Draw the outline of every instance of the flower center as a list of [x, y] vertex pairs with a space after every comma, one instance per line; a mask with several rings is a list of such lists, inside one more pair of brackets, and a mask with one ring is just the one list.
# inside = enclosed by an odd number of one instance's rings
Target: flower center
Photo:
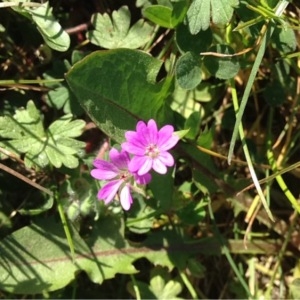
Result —
[[150, 144], [150, 145], [146, 147], [145, 155], [146, 155], [154, 159], [155, 158], [160, 155], [158, 154], [160, 153], [158, 147], [154, 144]]
[[131, 176], [131, 174], [127, 171], [123, 171], [125, 172], [120, 172], [119, 175], [119, 179], [121, 180], [128, 181]]

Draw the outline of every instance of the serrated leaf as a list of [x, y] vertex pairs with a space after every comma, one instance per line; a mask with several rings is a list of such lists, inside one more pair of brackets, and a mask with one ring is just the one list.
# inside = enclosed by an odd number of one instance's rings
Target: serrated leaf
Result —
[[72, 69], [67, 73], [66, 79], [72, 90], [85, 110], [102, 131], [119, 143], [124, 142], [124, 135], [125, 131], [135, 128], [137, 121], [141, 119], [146, 120], [153, 118], [160, 125], [167, 123], [172, 123], [172, 113], [170, 109], [166, 104], [165, 100], [169, 95], [173, 86], [172, 79], [168, 77], [160, 82], [156, 84], [156, 77], [161, 66], [162, 62], [141, 51], [126, 49], [119, 49], [102, 52], [96, 52], [86, 57], [80, 62], [74, 65]]
[[85, 122], [82, 120], [76, 120], [72, 121], [72, 116], [71, 114], [67, 114], [62, 117], [54, 122], [49, 126], [48, 130], [51, 135], [58, 135], [62, 137], [76, 137], [80, 135], [81, 135], [84, 125], [85, 127]]
[[210, 25], [210, 20], [217, 25], [226, 25], [230, 20], [234, 11], [234, 7], [238, 5], [238, 0], [229, 0], [225, 1], [215, 0], [194, 0], [191, 5], [187, 13], [187, 21], [191, 34], [196, 34], [202, 30], [207, 30]]
[[29, 8], [27, 7], [23, 10], [30, 14], [31, 17], [37, 26], [38, 29], [47, 45], [51, 48], [58, 51], [67, 51], [70, 45], [70, 38], [68, 34], [63, 30], [61, 26], [54, 17], [52, 13], [52, 9], [49, 5], [48, 1], [39, 6], [38, 8]]
[[183, 88], [187, 90], [189, 90], [193, 89], [201, 82], [202, 78], [201, 64], [200, 57], [196, 55], [191, 52], [187, 52], [179, 58], [176, 64], [175, 74], [179, 85]]
[[72, 121], [72, 115], [66, 115], [52, 123], [45, 132], [39, 112], [32, 101], [28, 101], [27, 109], [21, 109], [17, 110], [13, 118], [8, 116], [0, 117], [0, 136], [7, 139], [0, 143], [4, 148], [17, 154], [25, 153], [25, 163], [28, 168], [36, 166], [43, 168], [50, 163], [54, 166], [58, 168], [64, 165], [69, 168], [74, 168], [78, 166], [78, 158], [74, 156], [79, 150], [85, 146], [84, 142], [75, 140], [72, 138], [81, 135], [85, 122], [81, 120]]
[[87, 32], [87, 38], [94, 44], [107, 49], [124, 48], [136, 49], [144, 45], [150, 38], [153, 31], [153, 27], [142, 19], [138, 20], [130, 29], [131, 14], [127, 6], [123, 6], [118, 10], [113, 12], [111, 17], [106, 13], [103, 14], [97, 13], [92, 16], [91, 22], [95, 29]]

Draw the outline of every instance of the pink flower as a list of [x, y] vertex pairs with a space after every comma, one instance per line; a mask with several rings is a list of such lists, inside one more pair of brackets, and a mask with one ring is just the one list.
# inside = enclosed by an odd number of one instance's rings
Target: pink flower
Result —
[[98, 193], [98, 197], [100, 200], [104, 200], [105, 204], [107, 204], [113, 200], [118, 194], [120, 202], [124, 210], [129, 210], [133, 201], [131, 194], [132, 185], [131, 184], [134, 179], [138, 184], [146, 184], [150, 182], [151, 178], [151, 174], [144, 174], [141, 176], [132, 172], [128, 171], [128, 165], [130, 161], [129, 154], [125, 151], [121, 149], [120, 154], [117, 149], [113, 148], [109, 151], [110, 162], [100, 159], [94, 160], [93, 164], [96, 169], [91, 170], [91, 176], [99, 180], [104, 180], [108, 181], [100, 190]]
[[148, 173], [153, 168], [157, 173], [164, 174], [167, 172], [167, 167], [170, 167], [174, 165], [174, 160], [172, 155], [167, 151], [175, 146], [179, 139], [177, 135], [173, 134], [175, 129], [170, 125], [165, 125], [158, 131], [156, 123], [152, 118], [146, 125], [143, 121], [137, 122], [136, 131], [127, 131], [125, 135], [127, 142], [122, 144], [122, 149], [134, 155], [129, 164], [128, 167], [131, 172], [136, 172], [140, 176]]

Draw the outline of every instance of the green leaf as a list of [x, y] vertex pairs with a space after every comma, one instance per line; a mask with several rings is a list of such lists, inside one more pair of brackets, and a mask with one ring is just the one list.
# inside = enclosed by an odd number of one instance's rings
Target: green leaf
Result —
[[126, 48], [135, 49], [140, 47], [147, 43], [151, 37], [153, 30], [153, 26], [152, 26], [141, 19], [139, 20], [130, 28], [131, 16], [130, 12], [127, 6], [123, 6], [117, 11], [113, 11], [111, 19], [107, 13], [101, 14], [97, 13], [92, 16], [91, 22], [95, 29], [87, 32], [87, 37], [92, 43], [98, 46], [108, 49], [122, 48]]
[[180, 219], [186, 224], [195, 225], [202, 221], [206, 215], [206, 210], [207, 202], [201, 201], [203, 202], [200, 202], [192, 201], [183, 208], [178, 211], [177, 213]]
[[[203, 62], [205, 66], [210, 73], [216, 77], [220, 79], [229, 79], [234, 77], [238, 72], [240, 68], [240, 67], [239, 63], [236, 57], [223, 57], [209, 56], [205, 56]], [[226, 45], [222, 45], [218, 44], [218, 45], [214, 46], [209, 49], [210, 52], [215, 52], [225, 54], [233, 54], [234, 50], [230, 47]]]
[[189, 129], [188, 134], [187, 132], [186, 138], [191, 139], [195, 139], [199, 133], [201, 122], [201, 115], [200, 113], [195, 111], [196, 112], [191, 113], [191, 114], [186, 121], [184, 125], [184, 128]]
[[35, 23], [44, 40], [49, 47], [55, 50], [60, 51], [67, 51], [70, 45], [70, 38], [68, 34], [62, 29], [61, 25], [57, 22], [52, 13], [52, 9], [49, 5], [49, 2], [42, 3], [38, 8], [24, 8], [24, 11], [28, 12]]
[[168, 7], [162, 5], [153, 5], [146, 7], [143, 12], [143, 15], [148, 19], [154, 23], [162, 27], [167, 28], [173, 28], [172, 23], [171, 25], [172, 9]]
[[[54, 108], [58, 110], [63, 109], [63, 112], [66, 114], [72, 113], [74, 115], [82, 115], [83, 111], [82, 107], [81, 107], [76, 98], [70, 90], [65, 81], [62, 82], [46, 83], [45, 85], [50, 88], [46, 96], [46, 101], [49, 106]], [[45, 79], [54, 81], [58, 78], [63, 78], [67, 70], [68, 70], [65, 65], [67, 61], [61, 62], [63, 61], [53, 61], [51, 69], [44, 73], [43, 76]], [[83, 58], [81, 53], [78, 51], [72, 51], [72, 61], [78, 59], [78, 61]]]
[[155, 119], [159, 125], [172, 122], [173, 117], [170, 109], [166, 104], [165, 100], [169, 95], [173, 86], [172, 79], [168, 77], [158, 83], [154, 82], [161, 66], [162, 62], [153, 58], [147, 54], [138, 50], [120, 49], [101, 52], [96, 52], [88, 56], [74, 66], [69, 72], [66, 77], [68, 83], [81, 104], [89, 115], [102, 131], [119, 143], [124, 142], [124, 133], [130, 129], [134, 129], [138, 120], [141, 119], [147, 120], [151, 118]]
[[233, 13], [234, 7], [238, 5], [238, 0], [229, 0], [225, 1], [213, 0], [194, 0], [191, 5], [187, 13], [187, 21], [191, 34], [196, 34], [202, 30], [207, 30], [210, 25], [210, 20], [217, 25], [225, 25], [229, 22], [231, 18]]
[[193, 89], [200, 83], [202, 79], [201, 64], [200, 57], [196, 55], [191, 52], [187, 52], [179, 58], [176, 64], [175, 74], [179, 85], [183, 88], [188, 90]]
[[69, 168], [74, 168], [78, 166], [78, 158], [74, 156], [79, 150], [85, 146], [84, 142], [78, 141], [72, 138], [81, 135], [85, 122], [81, 120], [72, 121], [72, 115], [66, 115], [52, 123], [46, 131], [44, 130], [42, 120], [39, 112], [32, 101], [28, 101], [27, 109], [21, 109], [17, 110], [13, 118], [9, 116], [0, 117], [0, 136], [7, 139], [1, 142], [2, 148], [6, 148], [16, 154], [25, 153], [25, 163], [27, 167], [36, 166], [42, 168], [46, 166], [50, 163], [57, 168], [63, 165]]
[[158, 207], [163, 209], [161, 210], [165, 211], [169, 211], [171, 209], [173, 201], [174, 183], [174, 179], [172, 174], [173, 170], [169, 169], [167, 173], [163, 177], [159, 174], [155, 173], [152, 174], [152, 179], [150, 183], [149, 182], [149, 186], [153, 193], [153, 195], [158, 204]]
[[287, 53], [295, 51], [297, 47], [297, 43], [295, 33], [293, 29], [287, 27], [285, 28], [275, 28], [272, 38], [272, 44], [273, 48], [283, 52], [283, 53]]
[[[35, 224], [19, 229], [1, 241], [0, 248], [0, 289], [15, 294], [36, 294], [61, 289], [72, 281], [80, 271], [86, 272], [92, 282], [100, 284], [105, 280], [115, 277], [116, 273], [129, 274], [138, 272], [132, 264], [136, 259], [145, 257], [152, 263], [166, 266], [170, 271], [178, 263], [184, 266], [191, 253], [205, 253], [207, 247], [205, 242], [199, 242], [199, 247], [192, 247], [188, 244], [174, 231], [155, 232], [143, 243], [135, 247], [129, 245], [124, 236], [124, 227], [119, 217], [110, 216], [108, 215], [95, 222], [88, 236], [83, 240], [74, 228], [70, 225], [75, 251], [75, 263], [72, 260], [68, 243], [65, 237], [62, 224], [53, 218], [39, 218]], [[171, 289], [167, 286], [164, 290], [163, 295], [169, 295]], [[179, 293], [179, 288], [175, 284], [174, 289]]]
[[208, 30], [198, 32], [196, 35], [190, 33], [188, 26], [182, 23], [176, 29], [176, 42], [178, 47], [182, 53], [190, 51], [196, 54], [207, 51], [212, 42], [212, 32], [210, 28], [206, 29]]
[[183, 21], [184, 18], [187, 11], [188, 6], [186, 0], [182, 0], [182, 1], [173, 2], [172, 5], [174, 7], [170, 7], [162, 5], [155, 5], [147, 6], [143, 11], [143, 15], [148, 19], [154, 23], [162, 27], [167, 28], [174, 28]]

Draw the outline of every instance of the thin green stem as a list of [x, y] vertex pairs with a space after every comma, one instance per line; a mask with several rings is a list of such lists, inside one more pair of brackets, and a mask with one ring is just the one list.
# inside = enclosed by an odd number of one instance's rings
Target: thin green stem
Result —
[[[231, 140], [230, 145], [228, 156], [228, 162], [230, 165], [236, 141], [239, 132], [239, 128], [250, 93], [263, 58], [267, 47], [268, 42], [274, 31], [274, 26], [271, 26], [271, 22], [267, 21], [263, 26], [260, 32], [262, 36], [261, 43], [257, 55], [250, 73], [249, 77], [241, 102], [239, 110], [236, 117], [236, 120]], [[289, 2], [285, 0], [281, 0], [277, 5], [274, 13], [276, 17], [280, 17], [285, 9]]]
[[133, 285], [133, 287], [136, 297], [137, 300], [141, 300], [141, 297], [139, 289], [136, 282], [135, 278], [131, 273], [130, 275]]
[[210, 200], [208, 206], [210, 218], [212, 221], [213, 229], [217, 239], [219, 240], [221, 246], [222, 252], [226, 257], [233, 271], [237, 277], [240, 283], [246, 292], [249, 298], [253, 299], [253, 295], [251, 293], [247, 284], [234, 261], [230, 253], [230, 251], [225, 242], [219, 231], [214, 217], [213, 210], [211, 205], [211, 201]]
[[[268, 145], [267, 156], [268, 160], [273, 172], [277, 172], [277, 166], [272, 149], [271, 136], [271, 125], [273, 118], [274, 110], [271, 108], [270, 110], [268, 124], [268, 136], [267, 147]], [[300, 214], [300, 206], [297, 200], [293, 195], [287, 186], [281, 175], [277, 173], [275, 177], [276, 180], [281, 189], [295, 210]], [[299, 164], [299, 163], [300, 162], [296, 163]]]
[[47, 84], [56, 83], [64, 81], [64, 79], [46, 79], [30, 80], [26, 79], [24, 80], [0, 80], [0, 85], [7, 85], [24, 84]]
[[[257, 191], [261, 201], [269, 217], [273, 222], [275, 220], [274, 219], [270, 210], [267, 202], [256, 175], [254, 168], [248, 148], [245, 139], [243, 126], [241, 122], [240, 122], [238, 127], [239, 133], [242, 143], [244, 153], [249, 169], [252, 179]], [[238, 100], [237, 98], [237, 94], [234, 81], [232, 78], [230, 81], [231, 90], [234, 108], [236, 112], [239, 110]]]
[[183, 271], [179, 271], [179, 274], [181, 278], [189, 292], [193, 300], [194, 299], [199, 299], [199, 298], [194, 288], [190, 282], [186, 275]]
[[75, 252], [74, 245], [69, 225], [64, 212], [63, 207], [58, 197], [56, 195], [57, 206], [58, 210], [61, 220], [65, 233], [68, 243], [70, 249], [71, 255], [73, 262], [75, 261]]

